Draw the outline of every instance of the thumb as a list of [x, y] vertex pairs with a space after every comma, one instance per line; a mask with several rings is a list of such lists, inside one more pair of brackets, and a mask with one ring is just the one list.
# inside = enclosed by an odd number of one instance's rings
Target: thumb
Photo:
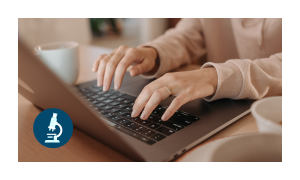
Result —
[[136, 65], [131, 68], [130, 73], [131, 76], [135, 76], [145, 73], [149, 71], [153, 68], [155, 64], [151, 65], [153, 64], [148, 60], [146, 59], [141, 63]]

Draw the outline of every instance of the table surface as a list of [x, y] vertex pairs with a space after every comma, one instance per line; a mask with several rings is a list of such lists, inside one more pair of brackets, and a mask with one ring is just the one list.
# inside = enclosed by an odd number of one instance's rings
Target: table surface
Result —
[[[93, 161], [102, 162], [116, 162], [131, 161], [131, 160], [114, 150], [82, 132], [74, 127], [72, 136], [68, 143], [59, 148], [47, 148], [40, 144], [35, 138], [33, 131], [33, 124], [35, 119], [42, 110], [35, 106], [21, 95], [18, 93], [18, 162], [41, 162], [39, 161], [55, 162], [62, 161], [67, 162], [89, 162]], [[252, 133], [257, 133], [258, 129], [255, 120], [251, 114], [251, 112], [232, 124], [193, 148], [177, 159], [176, 161], [180, 161], [180, 159], [187, 155], [195, 149], [200, 147], [204, 144], [220, 138]], [[77, 83], [80, 83], [96, 79], [96, 75], [90, 71], [94, 61], [99, 55], [111, 52], [111, 49], [93, 46], [89, 46], [81, 45], [79, 49], [80, 64], [79, 75]], [[200, 65], [189, 65], [180, 68], [174, 71], [183, 71], [192, 70], [200, 68]]]

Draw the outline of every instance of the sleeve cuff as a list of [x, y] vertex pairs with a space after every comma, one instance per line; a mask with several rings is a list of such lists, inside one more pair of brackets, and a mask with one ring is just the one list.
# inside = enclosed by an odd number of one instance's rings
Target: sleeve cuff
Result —
[[218, 76], [218, 81], [217, 88], [215, 94], [204, 98], [204, 100], [208, 101], [208, 102], [223, 98], [228, 98], [235, 99], [239, 94], [242, 88], [243, 84], [243, 78], [242, 74], [237, 66], [229, 60], [224, 63], [214, 63], [208, 62], [210, 63], [205, 63], [201, 68], [201, 69], [209, 67], [213, 67], [216, 69]]

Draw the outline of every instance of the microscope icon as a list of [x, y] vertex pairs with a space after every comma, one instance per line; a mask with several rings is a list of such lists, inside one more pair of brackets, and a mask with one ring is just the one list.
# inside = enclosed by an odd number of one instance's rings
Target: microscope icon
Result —
[[59, 137], [60, 137], [63, 131], [62, 127], [57, 121], [57, 113], [53, 113], [53, 117], [51, 118], [50, 125], [48, 127], [50, 132], [52, 129], [52, 132], [56, 129], [55, 127], [56, 125], [59, 126], [60, 130], [60, 133], [57, 135], [53, 133], [50, 133], [47, 134], [47, 138], [54, 138], [50, 140], [45, 140], [45, 143], [60, 143], [60, 141], [56, 139]]

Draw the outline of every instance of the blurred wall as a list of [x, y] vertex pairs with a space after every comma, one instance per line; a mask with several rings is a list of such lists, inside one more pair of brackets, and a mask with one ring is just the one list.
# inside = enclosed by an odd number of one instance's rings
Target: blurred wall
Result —
[[145, 43], [154, 39], [159, 36], [163, 34], [168, 27], [168, 22], [166, 18], [143, 18], [139, 19], [139, 24], [140, 30], [139, 28], [140, 42], [141, 44]]
[[75, 41], [81, 43], [88, 44], [91, 42], [92, 38], [89, 19], [81, 18], [23, 18], [18, 18], [18, 26], [19, 34], [25, 42], [31, 48], [39, 44], [57, 41]]

